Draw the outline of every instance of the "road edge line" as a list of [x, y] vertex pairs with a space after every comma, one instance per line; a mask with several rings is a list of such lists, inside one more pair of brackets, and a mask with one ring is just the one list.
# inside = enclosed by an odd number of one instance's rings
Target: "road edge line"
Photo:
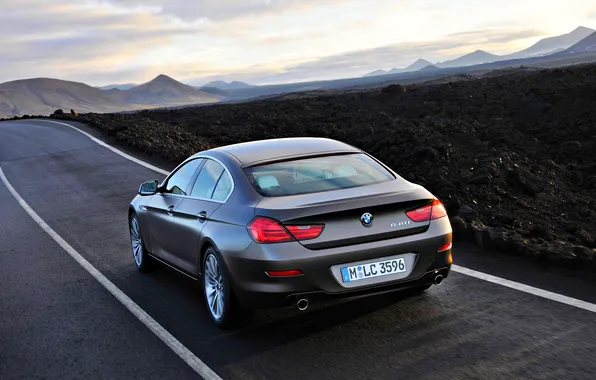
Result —
[[[451, 268], [452, 271], [482, 280], [520, 291], [526, 293], [589, 311], [596, 313], [596, 304], [574, 298], [527, 285], [495, 276], [453, 264]], [[82, 130], [66, 123], [39, 119], [37, 120], [63, 125], [73, 129], [87, 136], [97, 143], [126, 158], [145, 167], [167, 175], [168, 173], [162, 169], [156, 167], [123, 152], [94, 137]]]
[[89, 138], [96, 143], [127, 159], [147, 168], [155, 171], [159, 173], [168, 176], [169, 172], [158, 167], [150, 164], [137, 158], [122, 151], [110, 145], [86, 132], [80, 129], [66, 123], [51, 120], [37, 119], [35, 120], [66, 126], [79, 132], [83, 134]]
[[205, 380], [223, 380], [219, 376], [173, 336], [130, 298], [98, 270], [70, 245], [41, 218], [24, 200], [17, 192], [8, 180], [0, 166], [0, 178], [11, 194], [19, 204], [40, 227], [62, 248], [89, 273], [109, 292], [135, 316], [140, 321], [198, 374]]
[[596, 313], [596, 304], [574, 298], [557, 293], [552, 292], [535, 287], [488, 274], [456, 265], [451, 266], [452, 271], [459, 273], [482, 280], [503, 286], [540, 297], [585, 310]]

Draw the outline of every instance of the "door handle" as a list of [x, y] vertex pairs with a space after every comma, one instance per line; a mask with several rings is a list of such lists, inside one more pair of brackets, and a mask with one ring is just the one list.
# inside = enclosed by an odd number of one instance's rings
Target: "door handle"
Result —
[[207, 215], [206, 211], [202, 211], [197, 214], [197, 218], [202, 221], [206, 220], [207, 216]]
[[174, 206], [172, 205], [170, 205], [167, 210], [167, 213], [172, 216], [174, 215]]

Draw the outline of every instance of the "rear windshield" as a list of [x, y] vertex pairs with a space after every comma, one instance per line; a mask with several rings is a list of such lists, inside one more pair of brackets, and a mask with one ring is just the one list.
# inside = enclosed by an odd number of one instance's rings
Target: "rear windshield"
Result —
[[262, 165], [245, 169], [246, 174], [255, 189], [264, 196], [282, 196], [303, 194], [350, 188], [374, 184], [389, 181], [394, 179], [393, 175], [375, 161], [365, 154], [351, 154], [327, 156], [294, 160]]

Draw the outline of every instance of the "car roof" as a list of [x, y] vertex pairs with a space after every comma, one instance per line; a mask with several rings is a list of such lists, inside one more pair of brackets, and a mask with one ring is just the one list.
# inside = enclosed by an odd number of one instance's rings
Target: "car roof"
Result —
[[211, 149], [205, 152], [213, 152], [220, 151], [234, 156], [240, 163], [243, 167], [256, 165], [262, 163], [286, 159], [323, 154], [350, 153], [358, 153], [362, 151], [352, 146], [336, 140], [326, 138], [306, 137], [297, 137], [295, 138], [279, 138], [253, 141], [229, 145]]

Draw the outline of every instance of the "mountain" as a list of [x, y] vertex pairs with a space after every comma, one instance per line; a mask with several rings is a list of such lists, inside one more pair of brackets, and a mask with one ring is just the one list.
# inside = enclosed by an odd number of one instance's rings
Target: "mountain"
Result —
[[368, 77], [381, 75], [392, 74], [404, 73], [406, 72], [417, 71], [427, 66], [432, 65], [432, 63], [423, 59], [419, 59], [413, 63], [405, 68], [394, 68], [388, 71], [382, 70], [377, 70], [364, 75], [363, 77]]
[[364, 77], [376, 76], [380, 75], [384, 75], [388, 73], [387, 71], [383, 70], [376, 70], [374, 71], [364, 75]]
[[583, 53], [596, 52], [596, 31], [567, 49], [562, 52], [562, 54], [576, 54]]
[[[436, 68], [450, 68], [470, 66], [494, 62], [517, 59], [521, 59], [553, 54], [563, 52], [568, 48], [594, 33], [596, 30], [581, 26], [568, 33], [543, 39], [528, 48], [511, 54], [499, 56], [482, 50], [478, 50], [455, 59], [435, 64]], [[367, 77], [390, 74], [396, 74], [422, 70], [434, 64], [426, 60], [420, 59], [404, 69], [394, 68], [389, 71], [381, 70], [376, 70], [363, 76]], [[585, 50], [588, 52], [592, 50]]]
[[217, 96], [222, 98], [226, 98], [230, 96], [230, 93], [226, 90], [220, 88], [214, 87], [201, 87], [200, 90], [206, 93]]
[[233, 81], [229, 83], [226, 89], [236, 89], [251, 88], [256, 86], [252, 85], [242, 82], [238, 81]]
[[210, 82], [198, 88], [200, 88], [209, 87], [223, 89], [223, 90], [227, 90], [242, 89], [256, 87], [253, 85], [238, 81], [233, 81], [229, 83], [219, 80], [220, 81], [216, 81]]
[[446, 68], [468, 66], [476, 65], [485, 63], [494, 62], [502, 59], [500, 56], [489, 53], [482, 50], [477, 50], [472, 53], [467, 54], [458, 58], [440, 63], [436, 64], [437, 67], [442, 68]]
[[404, 71], [417, 71], [422, 69], [428, 66], [433, 65], [432, 63], [426, 60], [422, 59], [419, 59], [404, 69]]
[[136, 86], [137, 84], [132, 83], [129, 83], [125, 84], [113, 84], [105, 86], [97, 87], [103, 90], [111, 90], [115, 89], [122, 90], [127, 90], [131, 88]]
[[558, 51], [562, 51], [577, 43], [595, 32], [595, 30], [581, 26], [569, 33], [557, 36], [546, 38], [539, 41], [528, 48], [515, 53], [504, 56], [502, 57], [506, 59], [513, 59], [524, 58], [543, 55], [556, 53]]
[[176, 104], [183, 104], [200, 103], [217, 101], [218, 97], [196, 89], [173, 79], [165, 75], [161, 74], [149, 82], [136, 86], [124, 91], [119, 94], [124, 101], [131, 103], [150, 105], [158, 105], [162, 106]]
[[436, 65], [430, 64], [418, 70], [418, 71], [423, 72], [436, 71], [442, 69]]
[[[49, 115], [59, 108], [67, 111], [72, 108], [80, 112], [114, 112], [125, 108], [120, 99], [109, 92], [82, 83], [46, 78], [34, 78], [9, 82], [0, 84], [0, 117], [9, 117], [26, 114], [41, 115]], [[131, 105], [131, 109], [137, 108]]]
[[164, 75], [160, 75], [150, 82], [124, 90], [115, 89], [105, 90], [82, 83], [48, 78], [36, 78], [13, 81], [0, 84], [0, 118], [7, 118], [26, 114], [33, 115], [48, 115], [60, 108], [66, 111], [73, 109], [81, 113], [92, 112], [104, 113], [126, 111], [167, 106], [174, 106], [212, 102], [218, 101], [222, 96], [200, 91], [177, 81]]
[[211, 87], [223, 89], [224, 88], [228, 85], [228, 83], [224, 81], [218, 80], [219, 81], [214, 81], [210, 82], [203, 86], [199, 86], [202, 87]]

